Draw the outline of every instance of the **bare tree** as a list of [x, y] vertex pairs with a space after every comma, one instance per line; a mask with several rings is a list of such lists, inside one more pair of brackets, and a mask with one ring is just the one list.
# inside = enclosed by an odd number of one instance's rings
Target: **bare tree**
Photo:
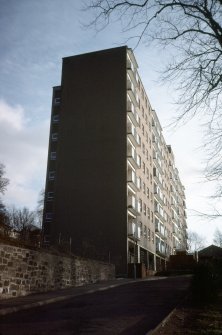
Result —
[[[221, 153], [222, 147], [222, 76], [222, 0], [131, 0], [127, 1], [119, 0], [85, 0], [85, 8], [93, 12], [93, 19], [88, 26], [93, 27], [98, 31], [105, 28], [111, 21], [120, 20], [123, 32], [127, 33], [131, 40], [135, 40], [135, 46], [144, 40], [149, 48], [152, 45], [168, 49], [171, 56], [168, 65], [163, 71], [162, 78], [164, 82], [169, 81], [173, 90], [177, 90], [178, 113], [174, 120], [173, 125], [189, 120], [198, 113], [202, 117], [206, 131], [204, 146], [208, 153], [207, 157], [206, 176], [209, 180], [216, 180], [220, 182], [222, 175]], [[222, 195], [222, 186], [219, 186], [219, 195]]]
[[37, 222], [39, 227], [42, 228], [43, 211], [44, 207], [45, 190], [43, 188], [40, 192], [37, 204], [36, 215], [37, 213]]
[[142, 40], [149, 42], [157, 41], [157, 43], [166, 47], [170, 46], [170, 50], [177, 51], [165, 73], [164, 80], [177, 81], [177, 87], [181, 93], [178, 101], [183, 107], [183, 112], [177, 119], [187, 116], [187, 113], [195, 114], [197, 110], [203, 109], [205, 113], [210, 113], [210, 118], [211, 122], [221, 117], [218, 109], [219, 97], [222, 90], [222, 77], [221, 73], [222, 63], [222, 24], [221, 20], [222, 10], [222, 0], [193, 0], [189, 1], [183, 0], [134, 0], [130, 1], [114, 0], [89, 0], [87, 8], [93, 10], [95, 14], [94, 18], [90, 25], [94, 25], [98, 29], [104, 28], [113, 18], [122, 21], [123, 31], [131, 32], [131, 39], [136, 39], [136, 46]]
[[9, 179], [4, 177], [5, 172], [5, 168], [4, 164], [0, 163], [0, 193], [4, 194], [5, 191], [9, 183]]
[[189, 251], [193, 252], [198, 251], [204, 248], [205, 246], [205, 241], [204, 237], [193, 231], [188, 231], [188, 241], [187, 239], [188, 247]]
[[16, 231], [20, 235], [21, 239], [27, 239], [30, 231], [31, 231], [34, 225], [35, 228], [35, 213], [27, 208], [25, 207], [21, 209], [19, 209], [13, 206], [7, 210], [7, 214], [10, 227]]
[[[0, 231], [1, 235], [6, 236], [8, 235], [9, 229], [8, 223], [7, 212], [6, 208], [0, 197]], [[9, 183], [9, 179], [4, 177], [5, 172], [5, 168], [4, 164], [0, 163], [0, 193], [4, 194]]]
[[215, 244], [216, 245], [220, 247], [222, 247], [222, 232], [218, 229], [216, 229], [214, 233], [214, 237], [213, 241]]
[[0, 199], [0, 235], [4, 236], [8, 236], [9, 234], [10, 229], [8, 220], [7, 211], [5, 206], [1, 201]]

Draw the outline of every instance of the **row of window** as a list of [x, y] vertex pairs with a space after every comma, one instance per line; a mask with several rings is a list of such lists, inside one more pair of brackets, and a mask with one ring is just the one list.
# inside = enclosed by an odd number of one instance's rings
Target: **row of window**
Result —
[[[157, 121], [154, 120], [154, 116], [152, 119], [152, 125], [142, 105], [141, 107], [139, 98], [138, 102], [141, 113], [144, 120], [145, 118], [145, 123], [148, 127], [147, 130], [152, 131], [152, 127], [155, 127], [155, 133], [157, 134], [158, 138], [153, 134], [157, 142], [157, 147], [160, 154], [154, 154], [154, 158], [156, 158], [156, 161], [162, 169], [162, 161], [161, 161], [163, 153], [162, 149], [159, 143], [159, 138], [162, 145], [162, 136], [161, 131], [158, 125]], [[146, 141], [149, 145], [150, 150], [151, 148], [151, 139], [150, 139], [144, 125], [138, 117], [139, 121], [139, 128], [141, 128], [142, 135], [146, 137]], [[138, 200], [138, 209], [145, 214], [146, 216], [147, 212], [149, 217], [149, 208], [144, 202], [142, 205], [142, 200]], [[142, 141], [141, 146], [142, 152], [148, 161], [150, 157], [150, 164], [152, 167], [152, 158], [149, 154], [144, 143]], [[150, 176], [152, 184], [152, 175], [144, 162], [142, 162], [142, 170], [144, 175], [146, 174], [148, 180]], [[154, 176], [156, 175], [158, 177], [160, 185], [165, 188], [167, 186], [165, 182], [163, 186], [162, 173], [157, 173], [158, 169], [154, 168]], [[142, 86], [137, 76], [138, 87], [140, 90], [142, 99], [146, 99], [146, 106], [148, 109], [147, 103], [147, 99], [145, 97], [145, 93]], [[169, 219], [164, 212], [163, 209], [156, 206], [156, 210], [161, 214], [168, 220]], [[164, 204], [170, 209], [170, 203], [165, 196], [164, 200]], [[159, 188], [157, 193], [163, 200], [163, 195]], [[146, 194], [146, 186], [143, 181], [143, 193]], [[149, 188], [147, 188], [147, 196], [149, 199]], [[141, 178], [137, 184], [141, 186]], [[150, 113], [150, 107], [149, 109], [149, 115]], [[167, 151], [168, 153], [168, 148]]]
[[[142, 151], [148, 161], [150, 157], [150, 165], [152, 161], [151, 155], [149, 156], [148, 150], [146, 148], [144, 143], [142, 143]], [[151, 146], [151, 140], [150, 140], [147, 132], [145, 132], [145, 129], [143, 123], [142, 126], [142, 132], [144, 136], [146, 133], [146, 140], [148, 144], [149, 142], [149, 146]], [[167, 185], [165, 182], [163, 186], [163, 182], [161, 174], [163, 173], [157, 175], [161, 185], [168, 191]], [[162, 167], [161, 157], [155, 154], [154, 156], [156, 157], [156, 161], [159, 165], [161, 169]], [[143, 107], [142, 110], [142, 114], [143, 118], [145, 116], [146, 123], [148, 122], [147, 115], [146, 117]], [[145, 164], [143, 161], [142, 166], [142, 170], [145, 175]], [[158, 142], [158, 147], [162, 156], [162, 151]], [[170, 205], [168, 201], [167, 202], [167, 207], [170, 208]], [[158, 135], [161, 135], [161, 132], [157, 130]], [[156, 122], [153, 121], [153, 123], [156, 127], [157, 126]], [[151, 129], [151, 125], [150, 124], [149, 129]], [[154, 133], [153, 136], [154, 137], [155, 137]], [[168, 192], [169, 194], [171, 193], [169, 192]], [[166, 171], [165, 174], [166, 176]], [[157, 141], [157, 138], [156, 139]], [[152, 179], [151, 180], [152, 182]]]
[[[52, 115], [52, 124], [58, 124], [60, 120], [60, 117], [57, 111], [56, 111], [54, 115]], [[53, 191], [49, 191], [46, 195], [46, 201], [53, 201], [54, 199], [54, 193]], [[57, 142], [58, 140], [58, 132], [56, 131], [52, 131], [51, 136], [51, 141], [53, 142]], [[48, 174], [48, 181], [54, 181], [55, 179], [55, 175], [56, 175], [55, 171], [49, 171]], [[50, 159], [51, 161], [55, 161], [57, 158], [57, 152], [55, 151], [51, 151], [50, 154]], [[45, 220], [48, 221], [52, 221], [53, 217], [53, 213], [51, 212], [47, 212], [45, 216]], [[55, 97], [53, 101], [53, 105], [56, 106], [60, 105], [61, 101], [61, 98], [59, 97]]]

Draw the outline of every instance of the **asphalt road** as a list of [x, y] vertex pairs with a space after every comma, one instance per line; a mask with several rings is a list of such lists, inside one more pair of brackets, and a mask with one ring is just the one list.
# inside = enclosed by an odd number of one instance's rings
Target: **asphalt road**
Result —
[[153, 281], [143, 281], [124, 285], [110, 289], [76, 297], [57, 303], [50, 304], [42, 307], [34, 308], [0, 317], [0, 335], [41, 335], [45, 334], [62, 335], [94, 334], [103, 335], [144, 335], [149, 331], [157, 326], [162, 319], [176, 306], [183, 296], [185, 296], [191, 279], [187, 277], [175, 277]]

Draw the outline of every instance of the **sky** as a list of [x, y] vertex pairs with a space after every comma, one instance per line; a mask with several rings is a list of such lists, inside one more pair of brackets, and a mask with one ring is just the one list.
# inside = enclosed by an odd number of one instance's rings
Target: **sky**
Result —
[[[93, 28], [84, 27], [92, 18], [92, 12], [82, 10], [82, 0], [0, 0], [0, 161], [6, 166], [6, 176], [11, 180], [6, 193], [1, 200], [8, 206], [15, 205], [19, 207], [28, 207], [35, 210], [40, 191], [44, 188], [45, 180], [52, 90], [53, 86], [60, 85], [61, 75], [62, 58], [67, 56], [125, 45], [127, 36], [121, 33], [121, 25], [115, 21], [97, 34]], [[212, 186], [204, 182], [203, 171], [206, 154], [201, 148], [202, 142], [202, 133], [201, 120], [197, 118], [176, 129], [169, 129], [167, 126], [177, 112], [177, 108], [173, 102], [175, 98], [174, 89], [168, 85], [160, 85], [159, 76], [159, 71], [165, 63], [168, 55], [163, 50], [141, 43], [134, 51], [139, 67], [139, 73], [152, 106], [156, 111], [162, 125], [165, 139], [172, 147], [182, 182], [185, 186], [188, 218], [188, 229], [197, 232], [205, 238], [207, 246], [212, 243], [214, 232], [216, 228], [222, 229], [219, 221], [205, 221], [198, 217], [193, 215], [193, 210], [206, 212], [211, 206], [209, 198], [213, 191]], [[127, 44], [130, 48], [135, 48], [135, 41], [129, 40]]]

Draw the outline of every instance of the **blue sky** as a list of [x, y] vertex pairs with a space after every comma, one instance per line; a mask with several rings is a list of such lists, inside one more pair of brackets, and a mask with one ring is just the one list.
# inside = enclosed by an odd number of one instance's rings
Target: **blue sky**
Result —
[[[60, 84], [62, 57], [118, 46], [126, 43], [127, 36], [121, 34], [120, 23], [114, 22], [99, 34], [92, 29], [85, 29], [82, 24], [92, 19], [92, 14], [81, 10], [83, 1], [73, 0], [0, 0], [0, 145], [0, 161], [6, 165], [7, 175], [10, 180], [10, 185], [4, 197], [4, 202], [9, 205], [13, 204], [35, 208], [40, 190], [44, 187], [46, 166], [52, 87]], [[201, 145], [201, 136], [200, 120], [196, 118], [183, 127], [173, 131], [164, 131], [165, 138], [172, 146], [182, 181], [186, 188], [189, 228], [202, 234], [211, 243], [214, 230], [219, 227], [217, 222], [208, 223], [189, 215], [190, 209], [205, 210], [210, 206], [207, 197], [211, 191], [210, 186], [202, 183], [202, 172], [204, 157], [204, 153], [197, 148]], [[158, 79], [158, 72], [165, 62], [168, 55], [164, 50], [157, 50], [141, 43], [136, 49], [135, 53], [139, 66], [139, 72], [153, 107], [157, 112], [164, 130], [168, 122], [176, 114], [176, 106], [171, 103], [175, 97], [173, 87], [161, 86]], [[128, 46], [134, 48], [133, 41], [129, 41]]]

